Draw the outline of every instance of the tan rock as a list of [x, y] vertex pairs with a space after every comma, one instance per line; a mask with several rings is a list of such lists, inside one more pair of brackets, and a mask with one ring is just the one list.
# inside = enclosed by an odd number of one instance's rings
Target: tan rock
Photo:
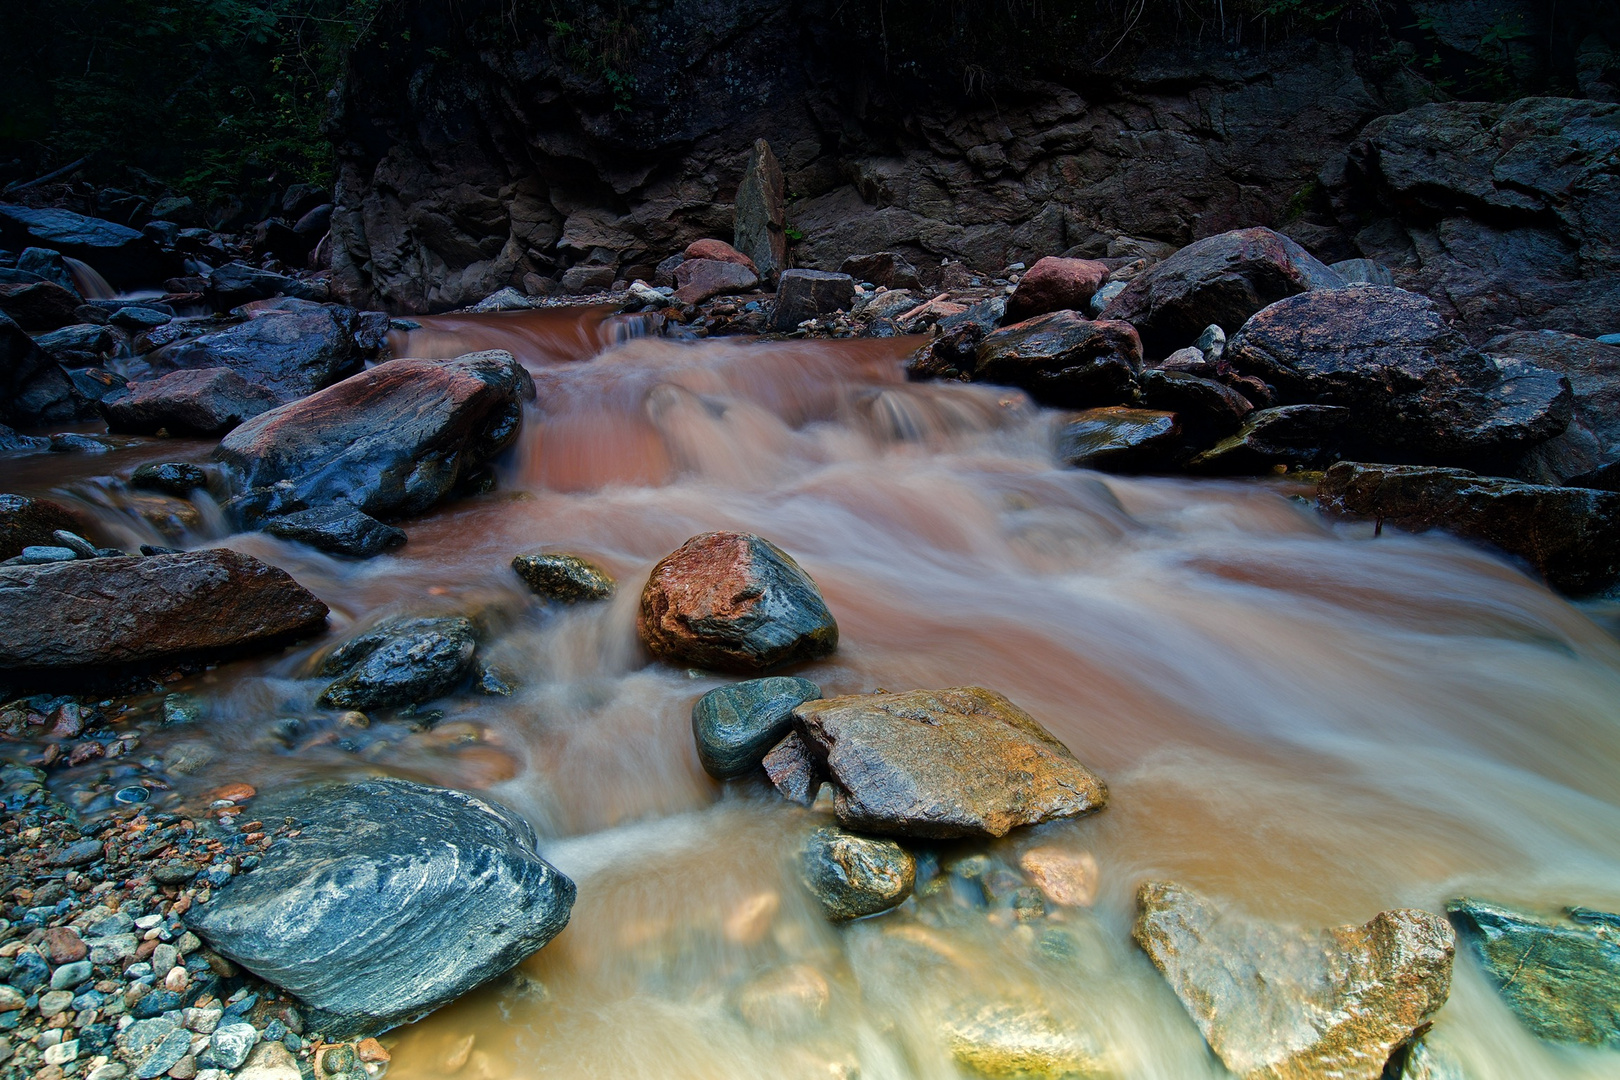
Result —
[[1090, 907], [1095, 897], [1098, 881], [1098, 864], [1090, 852], [1074, 851], [1054, 846], [1043, 846], [1029, 849], [1020, 857], [1019, 865], [1050, 902], [1064, 906]]

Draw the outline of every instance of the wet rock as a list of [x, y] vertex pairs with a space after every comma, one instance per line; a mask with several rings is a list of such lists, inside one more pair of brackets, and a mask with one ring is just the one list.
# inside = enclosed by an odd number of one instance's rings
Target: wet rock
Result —
[[893, 908], [909, 897], [915, 884], [916, 866], [913, 856], [894, 841], [858, 835], [835, 828], [821, 828], [812, 833], [801, 852], [802, 877], [804, 881], [829, 918], [840, 921], [864, 917]]
[[763, 758], [791, 730], [793, 709], [800, 704], [822, 696], [818, 687], [808, 680], [794, 677], [767, 677], [716, 688], [699, 697], [692, 710], [692, 725], [700, 761], [709, 775], [722, 780], [747, 775], [759, 767]]
[[836, 312], [849, 310], [853, 306], [855, 295], [855, 281], [850, 275], [812, 270], [795, 269], [782, 271], [770, 324], [772, 331], [791, 332], [803, 321]]
[[914, 381], [941, 379], [964, 381], [971, 379], [978, 364], [978, 349], [987, 334], [978, 323], [968, 322], [949, 333], [937, 333], [907, 361], [907, 378]]
[[155, 308], [135, 305], [118, 308], [110, 317], [111, 324], [134, 333], [148, 331], [167, 324], [173, 320], [173, 314]]
[[1095, 898], [1098, 881], [1098, 865], [1091, 853], [1052, 846], [1038, 846], [1027, 850], [1020, 856], [1019, 865], [1049, 902], [1064, 906], [1089, 907]]
[[476, 650], [476, 631], [471, 621], [461, 616], [394, 620], [349, 641], [330, 654], [321, 665], [322, 675], [343, 675], [324, 690], [319, 701], [325, 706], [349, 709], [368, 709], [426, 702], [450, 692], [470, 675]]
[[432, 1009], [503, 973], [547, 943], [566, 925], [575, 894], [574, 884], [539, 857], [533, 832], [520, 817], [467, 794], [399, 780], [377, 779], [311, 789], [255, 807], [255, 812], [300, 820], [300, 834], [266, 848], [255, 871], [234, 878], [206, 904], [190, 908], [185, 923], [214, 949], [326, 1014], [313, 1021], [329, 1037], [368, 1033]]
[[757, 275], [750, 267], [734, 262], [703, 258], [688, 258], [674, 271], [678, 288], [671, 299], [678, 304], [696, 304], [718, 295], [743, 292], [755, 288], [758, 283]]
[[1254, 410], [1254, 405], [1239, 392], [1219, 382], [1187, 373], [1148, 369], [1138, 376], [1141, 402], [1150, 408], [1175, 413], [1187, 436], [1196, 444], [1208, 445], [1210, 441], [1230, 435], [1240, 427], [1245, 417]]
[[35, 545], [25, 547], [19, 556], [6, 561], [6, 565], [21, 566], [30, 566], [73, 561], [79, 558], [78, 553], [67, 547], [52, 545]]
[[901, 255], [893, 252], [879, 252], [870, 254], [850, 256], [843, 261], [838, 272], [852, 276], [855, 281], [868, 283], [895, 292], [918, 290], [921, 286], [916, 267]]
[[25, 547], [54, 544], [54, 532], [59, 529], [80, 530], [83, 526], [76, 516], [64, 507], [48, 500], [10, 494], [0, 494], [0, 560], [12, 558], [20, 554]]
[[1107, 787], [1029, 715], [1001, 695], [980, 687], [840, 697], [801, 704], [794, 714], [799, 731], [836, 786], [834, 805], [841, 826], [860, 831], [923, 837], [1002, 836], [1015, 827], [1094, 812], [1106, 804]]
[[1141, 368], [1141, 344], [1132, 326], [1121, 322], [1092, 321], [1072, 311], [1058, 311], [1009, 326], [985, 337], [977, 349], [973, 381], [1015, 386], [1028, 391], [1037, 402], [1058, 407], [1071, 408], [1125, 404], [1130, 398], [1136, 374]]
[[1480, 476], [1465, 470], [1418, 466], [1390, 466], [1341, 461], [1328, 470], [1317, 490], [1317, 505], [1326, 512], [1371, 518], [1412, 531], [1440, 528], [1466, 538], [1487, 543], [1527, 561], [1554, 588], [1577, 595], [1600, 591], [1620, 579], [1620, 493], [1579, 488], [1532, 484], [1501, 478]]
[[1314, 289], [1334, 289], [1344, 286], [1340, 277], [1290, 239], [1267, 228], [1249, 228], [1214, 235], [1187, 246], [1131, 281], [1104, 309], [1101, 318], [1128, 322], [1135, 326], [1145, 346], [1157, 356], [1189, 344], [1210, 324], [1219, 325], [1229, 333], [1238, 329], [1250, 316], [1278, 300]]
[[1169, 469], [1182, 452], [1182, 431], [1176, 415], [1170, 412], [1114, 406], [1085, 410], [1066, 421], [1058, 433], [1058, 458], [1071, 466], [1117, 472], [1141, 472]]
[[765, 972], [753, 978], [738, 991], [737, 1010], [749, 1026], [762, 1031], [791, 1032], [806, 1029], [824, 1018], [830, 998], [830, 987], [819, 971], [805, 964], [791, 964]]
[[131, 486], [137, 489], [158, 491], [181, 498], [185, 497], [194, 490], [207, 487], [208, 475], [204, 469], [194, 464], [174, 462], [144, 464], [136, 468], [131, 477]]
[[12, 452], [29, 453], [47, 451], [50, 444], [47, 438], [20, 435], [10, 427], [0, 423], [0, 452], [8, 453]]
[[100, 408], [111, 431], [151, 435], [163, 430], [173, 435], [219, 435], [236, 427], [245, 420], [275, 407], [279, 402], [275, 393], [247, 381], [234, 370], [223, 367], [175, 371], [154, 380], [133, 382], [101, 399]]
[[1062, 1080], [1066, 1078], [1099, 1078], [1113, 1074], [1106, 1061], [1087, 1039], [1065, 1027], [1042, 1009], [1025, 1005], [1004, 1003], [959, 1009], [943, 1023], [943, 1032], [955, 1060], [977, 1075], [1012, 1080]]
[[102, 665], [119, 665], [215, 656], [251, 648], [263, 649], [322, 629], [328, 608], [281, 570], [226, 548], [148, 557], [122, 557], [0, 570], [0, 675], [16, 680], [30, 680]]
[[198, 1065], [207, 1068], [234, 1070], [241, 1066], [259, 1039], [259, 1033], [252, 1024], [241, 1022], [221, 1024], [209, 1037], [207, 1047], [198, 1058]]
[[36, 344], [64, 367], [73, 368], [99, 365], [114, 348], [114, 336], [106, 327], [93, 323], [75, 323], [35, 338]]
[[1561, 435], [1533, 448], [1515, 468], [1516, 476], [1544, 483], [1563, 483], [1620, 462], [1620, 347], [1576, 335], [1545, 331], [1531, 331], [1501, 335], [1488, 341], [1482, 350], [1500, 363], [1510, 360], [1530, 363], [1541, 370], [1559, 373], [1567, 379], [1573, 393], [1573, 412], [1570, 424]]
[[235, 1074], [235, 1080], [301, 1080], [302, 1075], [298, 1067], [298, 1061], [281, 1042], [261, 1042], [249, 1055], [242, 1069]]
[[791, 557], [763, 538], [742, 533], [713, 532], [694, 537], [654, 567], [641, 598], [637, 629], [649, 649], [661, 659], [721, 671], [754, 672], [789, 663], [818, 659], [837, 650], [838, 628], [815, 584]]
[[225, 310], [255, 301], [296, 294], [299, 290], [298, 282], [291, 277], [238, 262], [231, 262], [215, 269], [208, 275], [208, 287], [216, 307]]
[[17, 258], [16, 269], [55, 283], [76, 294], [79, 290], [61, 253], [47, 248], [28, 247]]
[[516, 289], [509, 286], [500, 289], [467, 308], [470, 313], [487, 313], [505, 311], [530, 310], [533, 306], [525, 295]]
[[756, 271], [762, 278], [772, 279], [786, 268], [786, 192], [784, 175], [766, 139], [756, 139], [737, 190], [734, 203], [734, 247], [751, 260]]
[[22, 328], [4, 314], [0, 314], [0, 422], [25, 427], [77, 419], [92, 414], [93, 407], [62, 366], [36, 344]]
[[[1424, 1037], [1411, 1042], [1403, 1051], [1398, 1051], [1396, 1057], [1400, 1057], [1399, 1068], [1393, 1072], [1394, 1080], [1470, 1080], [1460, 1063], [1449, 1053], [1435, 1046], [1429, 1038]], [[1391, 1068], [1386, 1070], [1385, 1077], [1391, 1076], [1391, 1069], [1395, 1068], [1395, 1058], [1392, 1057]]]
[[477, 469], [514, 441], [521, 425], [523, 400], [533, 394], [533, 383], [509, 352], [472, 353], [449, 361], [404, 359], [386, 362], [309, 397], [255, 416], [224, 437], [215, 458], [236, 470], [247, 489], [268, 488], [287, 481], [277, 500], [288, 511], [342, 501], [377, 518], [419, 513], [451, 493]]
[[1537, 1036], [1548, 1040], [1620, 1048], [1620, 941], [1615, 940], [1620, 916], [1589, 912], [1587, 919], [1547, 919], [1474, 899], [1461, 897], [1446, 904], [1448, 913], [1464, 939], [1469, 942], [1490, 979], [1516, 1016]]
[[106, 277], [113, 286], [126, 288], [143, 285], [162, 278], [166, 263], [156, 245], [136, 230], [108, 221], [55, 208], [37, 209], [14, 205], [0, 205], [0, 236], [18, 247], [33, 246], [50, 249], [82, 260]]
[[1213, 1051], [1234, 1074], [1255, 1080], [1308, 1080], [1329, 1075], [1352, 1080], [1378, 1080], [1393, 1050], [1433, 1017], [1448, 997], [1456, 937], [1443, 918], [1416, 909], [1382, 911], [1366, 924], [1315, 931], [1293, 929], [1248, 917], [1173, 883], [1150, 882], [1138, 890], [1138, 917], [1132, 934], [1188, 1009]]
[[761, 764], [775, 788], [785, 799], [805, 806], [812, 805], [817, 791], [824, 777], [823, 772], [803, 738], [795, 731], [790, 733], [766, 754]]
[[546, 599], [569, 604], [607, 599], [613, 595], [617, 584], [605, 570], [578, 556], [561, 553], [544, 552], [515, 556], [511, 567], [536, 595]]
[[1347, 439], [1352, 417], [1351, 410], [1337, 406], [1311, 405], [1291, 405], [1253, 411], [1245, 418], [1239, 430], [1189, 461], [1187, 467], [1191, 471], [1219, 474], [1259, 474], [1271, 471], [1277, 465], [1300, 466], [1319, 466], [1337, 459]]
[[1365, 285], [1306, 293], [1275, 303], [1250, 319], [1228, 345], [1225, 357], [1239, 370], [1275, 386], [1282, 404], [1307, 403], [1343, 406], [1354, 410], [1352, 434], [1366, 455], [1436, 464], [1463, 464], [1511, 455], [1560, 433], [1568, 423], [1574, 402], [1566, 384], [1523, 370], [1505, 372], [1443, 321], [1433, 301], [1399, 289]]
[[1015, 323], [1039, 315], [1061, 310], [1086, 311], [1093, 296], [1108, 280], [1109, 270], [1106, 264], [1094, 260], [1054, 257], [1046, 257], [1037, 261], [1023, 276], [1007, 303], [1007, 318]]
[[359, 371], [365, 358], [356, 341], [357, 315], [352, 309], [294, 300], [258, 311], [253, 318], [223, 330], [171, 344], [145, 357], [154, 371], [228, 368], [250, 383], [272, 392], [280, 403], [303, 398]]
[[334, 554], [363, 558], [371, 558], [406, 544], [407, 533], [340, 502], [271, 518], [262, 525], [263, 531], [278, 538], [304, 543], [319, 550]]

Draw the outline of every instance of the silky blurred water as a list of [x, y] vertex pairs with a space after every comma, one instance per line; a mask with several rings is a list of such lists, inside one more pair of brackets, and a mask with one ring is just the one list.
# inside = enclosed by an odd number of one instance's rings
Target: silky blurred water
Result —
[[[150, 747], [200, 751], [207, 765], [174, 781], [184, 793], [239, 779], [263, 788], [316, 776], [380, 771], [479, 790], [527, 816], [580, 892], [570, 927], [519, 971], [396, 1034], [390, 1077], [957, 1077], [941, 1024], [985, 1003], [1039, 1011], [1095, 1049], [1119, 1078], [1225, 1076], [1172, 993], [1129, 939], [1135, 887], [1146, 878], [1173, 878], [1265, 917], [1311, 926], [1364, 921], [1388, 906], [1441, 907], [1460, 893], [1555, 911], [1566, 903], [1620, 909], [1620, 645], [1588, 617], [1503, 560], [1454, 540], [1326, 523], [1291, 482], [1121, 478], [1057, 467], [1051, 450], [1057, 415], [996, 387], [905, 383], [901, 363], [914, 341], [678, 342], [643, 335], [646, 324], [594, 311], [434, 317], [392, 341], [398, 354], [443, 357], [480, 348], [510, 348], [531, 368], [540, 393], [495, 490], [407, 523], [408, 546], [367, 563], [332, 558], [258, 534], [223, 541], [283, 567], [333, 607], [333, 634], [281, 657], [217, 668], [180, 686], [204, 702], [205, 721], [150, 737]], [[826, 923], [795, 876], [794, 851], [822, 816], [784, 803], [758, 781], [718, 785], [699, 768], [690, 730], [691, 702], [721, 680], [654, 662], [634, 637], [638, 593], [652, 564], [694, 534], [718, 528], [758, 532], [791, 553], [819, 584], [841, 628], [838, 654], [797, 670], [831, 694], [981, 684], [1008, 694], [1109, 782], [1113, 800], [1100, 815], [1025, 831], [988, 846], [939, 846], [926, 867], [986, 851], [1010, 864], [1036, 843], [1091, 853], [1100, 869], [1096, 903], [1022, 923], [947, 872], [899, 911], [841, 928]], [[350, 732], [314, 705], [313, 657], [351, 628], [400, 612], [467, 612], [489, 630], [483, 653], [517, 688], [510, 698], [464, 695], [440, 703], [436, 725], [387, 720]], [[1620, 1054], [1540, 1044], [1512, 1017], [1462, 948], [1451, 997], [1431, 1035], [1479, 1080], [1620, 1076]], [[586, 555], [620, 579], [614, 600], [566, 611], [539, 605], [508, 568], [513, 554], [542, 548]], [[810, 967], [828, 988], [823, 1019], [751, 1026], [738, 1006], [749, 981], [794, 965]], [[99, 473], [125, 475], [139, 460], [204, 459], [205, 444], [145, 444], [89, 461], [30, 459], [23, 486], [95, 493]], [[102, 520], [132, 539], [143, 530], [109, 495]], [[192, 545], [224, 529], [206, 499]], [[287, 717], [300, 721], [292, 740], [271, 731]]]

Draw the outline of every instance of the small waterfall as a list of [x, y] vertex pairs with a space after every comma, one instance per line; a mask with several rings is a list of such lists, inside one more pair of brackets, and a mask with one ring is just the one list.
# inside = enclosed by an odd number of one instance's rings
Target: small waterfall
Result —
[[80, 294], [89, 300], [110, 299], [118, 295], [117, 291], [93, 268], [84, 262], [75, 258], [64, 256], [64, 262]]

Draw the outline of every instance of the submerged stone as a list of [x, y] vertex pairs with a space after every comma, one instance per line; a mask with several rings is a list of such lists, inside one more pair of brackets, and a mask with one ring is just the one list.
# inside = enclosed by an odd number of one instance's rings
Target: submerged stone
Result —
[[605, 570], [578, 556], [560, 553], [537, 553], [515, 556], [511, 567], [538, 597], [570, 604], [585, 601], [603, 600], [612, 596], [616, 587], [615, 581]]
[[321, 551], [368, 559], [404, 544], [408, 537], [403, 530], [386, 524], [345, 504], [337, 503], [272, 518], [263, 524], [263, 531], [279, 538], [305, 543]]
[[943, 1031], [955, 1060], [978, 1075], [1009, 1080], [1057, 1080], [1108, 1076], [1111, 1072], [1105, 1059], [1085, 1037], [1066, 1028], [1043, 1009], [1011, 1003], [999, 1003], [960, 1009], [945, 1020]]
[[729, 779], [745, 775], [758, 768], [767, 752], [791, 730], [794, 707], [821, 696], [820, 688], [808, 680], [794, 677], [768, 677], [716, 688], [699, 697], [692, 710], [693, 730], [699, 757], [705, 770], [716, 779]]
[[914, 857], [895, 841], [857, 835], [834, 828], [822, 828], [812, 833], [801, 854], [803, 879], [830, 919], [849, 920], [888, 910], [903, 902], [911, 893], [915, 883], [916, 866]]

